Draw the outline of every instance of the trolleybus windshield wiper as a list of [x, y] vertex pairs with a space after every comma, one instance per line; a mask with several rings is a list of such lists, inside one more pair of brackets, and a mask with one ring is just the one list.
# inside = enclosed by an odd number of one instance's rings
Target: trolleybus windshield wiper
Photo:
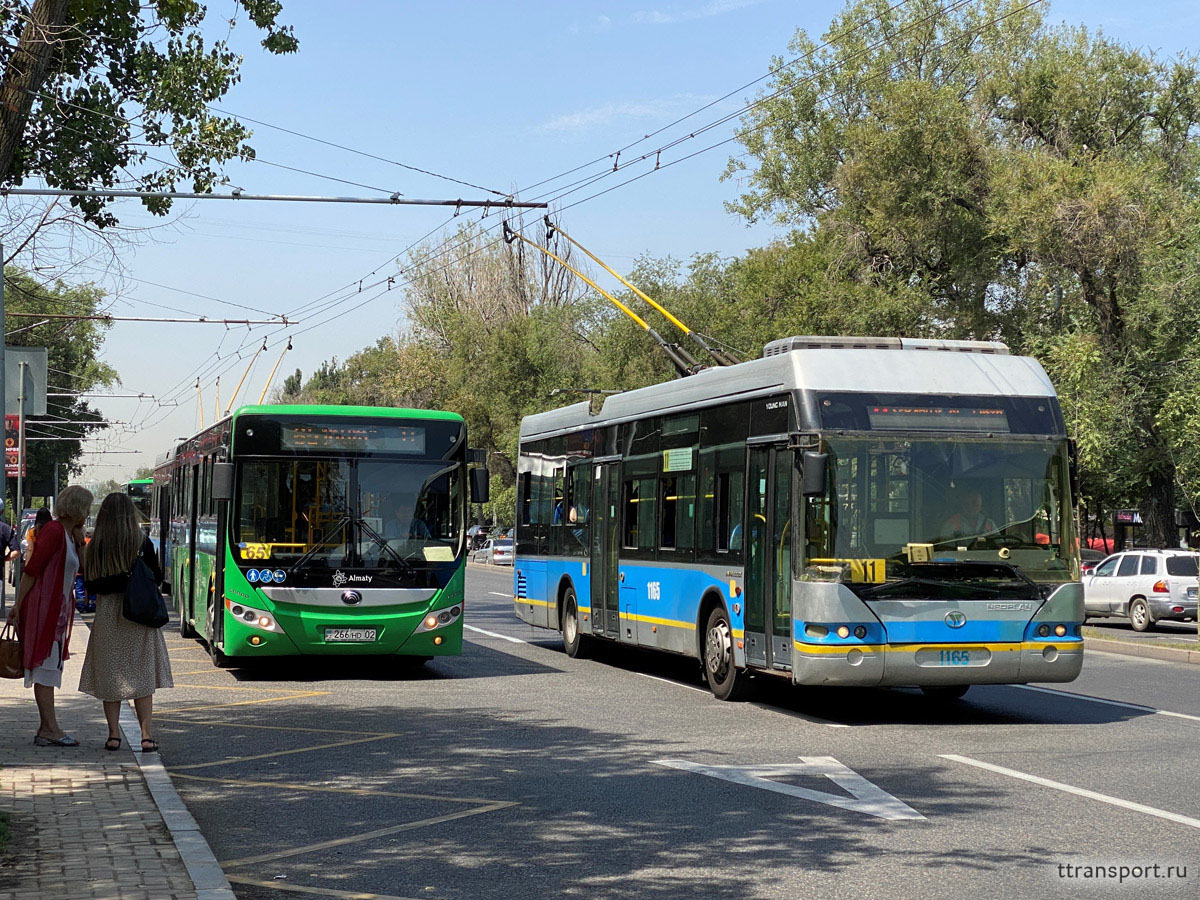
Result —
[[289, 576], [305, 563], [311, 559], [318, 551], [324, 547], [346, 527], [352, 520], [349, 515], [344, 515], [328, 533], [292, 563], [286, 571]]
[[973, 583], [967, 584], [951, 580], [912, 577], [875, 585], [868, 587], [857, 592], [860, 597], [866, 597], [885, 594], [895, 590], [918, 587], [942, 589], [949, 588], [953, 590], [969, 594], [982, 592], [992, 596], [999, 593], [998, 589]]

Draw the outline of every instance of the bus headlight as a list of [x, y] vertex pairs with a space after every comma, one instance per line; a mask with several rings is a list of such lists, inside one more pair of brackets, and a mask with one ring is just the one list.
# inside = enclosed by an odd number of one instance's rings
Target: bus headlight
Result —
[[1061, 637], [1065, 636], [1067, 632], [1067, 629], [1065, 625], [1060, 624], [1055, 626], [1054, 631], [1055, 635]]
[[428, 632], [442, 628], [458, 620], [462, 613], [462, 607], [457, 605], [451, 608], [433, 611], [426, 615], [414, 633]]
[[270, 632], [277, 632], [281, 631], [274, 619], [273, 615], [269, 612], [248, 607], [241, 604], [234, 604], [227, 599], [226, 606], [230, 613], [243, 623]]

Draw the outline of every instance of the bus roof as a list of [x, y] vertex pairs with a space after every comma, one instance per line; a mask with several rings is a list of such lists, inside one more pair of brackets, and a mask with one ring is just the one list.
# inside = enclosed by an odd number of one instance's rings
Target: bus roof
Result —
[[447, 411], [404, 408], [321, 404], [265, 404], [241, 406], [232, 411], [232, 417], [250, 414], [259, 415], [357, 416], [372, 418], [412, 418], [436, 420], [462, 421], [462, 415]]
[[634, 420], [646, 416], [795, 391], [848, 392], [958, 396], [1056, 398], [1055, 389], [1039, 362], [1031, 357], [1009, 355], [1004, 345], [980, 342], [914, 341], [869, 338], [861, 339], [791, 338], [768, 345], [770, 355], [733, 366], [706, 369], [695, 375], [606, 397], [599, 415], [591, 415], [586, 401], [524, 418], [521, 423], [520, 438], [560, 434], [583, 427]]

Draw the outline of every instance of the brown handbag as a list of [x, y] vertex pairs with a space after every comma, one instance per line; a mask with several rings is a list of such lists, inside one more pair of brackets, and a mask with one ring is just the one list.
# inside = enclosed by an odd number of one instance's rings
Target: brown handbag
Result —
[[20, 643], [12, 625], [6, 622], [3, 632], [0, 632], [0, 677], [9, 678], [22, 678], [24, 674], [23, 661]]

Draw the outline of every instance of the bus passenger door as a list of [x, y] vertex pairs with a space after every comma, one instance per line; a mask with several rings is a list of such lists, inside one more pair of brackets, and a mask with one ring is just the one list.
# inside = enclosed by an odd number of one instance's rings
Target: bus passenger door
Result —
[[746, 515], [746, 553], [744, 607], [744, 639], [747, 664], [761, 667], [790, 668], [791, 618], [792, 454], [783, 445], [750, 447]]
[[595, 464], [592, 489], [591, 598], [592, 622], [594, 633], [617, 639], [620, 632], [619, 608], [618, 549], [619, 510], [618, 506], [619, 484], [619, 465], [616, 461]]

